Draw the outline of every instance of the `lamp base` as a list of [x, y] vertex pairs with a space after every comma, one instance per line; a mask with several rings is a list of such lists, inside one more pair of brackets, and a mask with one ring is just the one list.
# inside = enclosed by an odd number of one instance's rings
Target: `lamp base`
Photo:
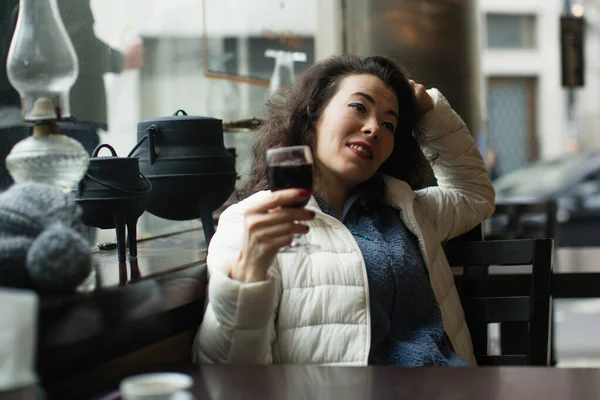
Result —
[[45, 121], [34, 126], [32, 135], [17, 143], [11, 150], [6, 159], [6, 166], [11, 176], [15, 182], [34, 181], [51, 184], [61, 188], [65, 191], [71, 191], [83, 177], [87, 170], [89, 162], [89, 155], [79, 142], [60, 133], [57, 124], [53, 121]]

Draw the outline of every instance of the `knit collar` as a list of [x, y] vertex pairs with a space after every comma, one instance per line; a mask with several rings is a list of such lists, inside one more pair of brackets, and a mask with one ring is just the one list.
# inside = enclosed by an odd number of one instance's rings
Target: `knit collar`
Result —
[[[416, 195], [415, 191], [411, 188], [409, 184], [404, 181], [398, 179], [387, 175], [383, 175], [384, 181], [386, 187], [385, 194], [383, 201], [386, 204], [398, 210], [412, 210], [412, 205]], [[319, 196], [315, 193], [309, 201], [306, 208], [332, 215], [330, 210], [326, 203], [321, 198], [321, 204], [317, 199]], [[415, 233], [411, 226], [407, 226], [412, 233]], [[325, 207], [330, 211], [326, 212]]]
[[[364, 192], [363, 188], [359, 186], [359, 187], [352, 191], [349, 197], [344, 205], [341, 222], [345, 220], [353, 206], [360, 198]], [[333, 217], [334, 216], [332, 210], [322, 197], [315, 193], [314, 197], [320, 209], [325, 213]]]

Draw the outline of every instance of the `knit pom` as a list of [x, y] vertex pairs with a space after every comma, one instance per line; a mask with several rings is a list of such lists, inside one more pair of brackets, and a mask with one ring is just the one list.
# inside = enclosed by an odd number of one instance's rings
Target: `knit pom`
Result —
[[42, 291], [51, 292], [66, 292], [74, 290], [91, 272], [91, 252], [88, 244], [84, 237], [72, 229], [60, 223], [55, 223], [39, 235], [33, 243], [27, 255], [26, 264], [29, 275], [35, 286]]
[[71, 193], [64, 193], [60, 188], [47, 184], [32, 182], [21, 182], [13, 185], [7, 190], [0, 194], [0, 232], [6, 235], [21, 235], [31, 237], [35, 237], [46, 227], [55, 222], [61, 222], [68, 226], [75, 226], [80, 223], [81, 211]]
[[22, 288], [30, 288], [31, 284], [25, 266], [27, 253], [33, 241], [27, 237], [17, 236], [0, 237], [0, 286], [6, 286]]

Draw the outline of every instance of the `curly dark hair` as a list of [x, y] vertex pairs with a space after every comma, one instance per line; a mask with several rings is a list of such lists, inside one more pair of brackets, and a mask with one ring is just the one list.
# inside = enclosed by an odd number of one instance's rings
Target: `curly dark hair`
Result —
[[395, 134], [394, 150], [375, 176], [364, 184], [372, 186], [367, 192], [373, 200], [383, 198], [384, 185], [381, 175], [386, 174], [405, 181], [414, 189], [422, 187], [429, 164], [421, 150], [424, 139], [419, 126], [422, 114], [420, 106], [413, 89], [406, 76], [398, 65], [388, 58], [380, 56], [363, 57], [348, 54], [331, 57], [316, 63], [307, 69], [290, 88], [272, 95], [266, 104], [265, 121], [258, 133], [252, 151], [253, 161], [249, 176], [244, 184], [238, 191], [238, 198], [243, 199], [259, 191], [268, 189], [266, 155], [267, 149], [298, 145], [308, 145], [315, 155], [316, 133], [316, 125], [323, 111], [337, 92], [342, 79], [351, 75], [366, 74], [376, 76], [395, 92], [398, 101], [399, 119]]

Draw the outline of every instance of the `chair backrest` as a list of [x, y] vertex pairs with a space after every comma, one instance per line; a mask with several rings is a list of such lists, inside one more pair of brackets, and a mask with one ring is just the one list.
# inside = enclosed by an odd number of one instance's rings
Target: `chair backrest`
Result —
[[[483, 241], [455, 241], [444, 243], [444, 250], [451, 267], [463, 267], [463, 274], [456, 273], [455, 279], [461, 298], [467, 322], [471, 332], [475, 355], [480, 365], [534, 365], [547, 366], [549, 362], [550, 341], [551, 289], [553, 246], [553, 239], [524, 239], [518, 240]], [[487, 266], [527, 266], [532, 265], [531, 284], [528, 292], [518, 296], [495, 293], [491, 295], [486, 281], [482, 281], [479, 273], [476, 280], [469, 279], [470, 272], [485, 269], [487, 275]], [[521, 339], [527, 343], [525, 354], [497, 355], [488, 355], [487, 327], [489, 323], [508, 323], [517, 322], [528, 323], [527, 336]]]
[[554, 238], [556, 243], [558, 230], [556, 217], [557, 211], [557, 205], [555, 200], [548, 200], [542, 201], [535, 199], [503, 199], [501, 198], [496, 200], [496, 206], [494, 214], [486, 223], [486, 239], [491, 240], [519, 239], [534, 238]]

